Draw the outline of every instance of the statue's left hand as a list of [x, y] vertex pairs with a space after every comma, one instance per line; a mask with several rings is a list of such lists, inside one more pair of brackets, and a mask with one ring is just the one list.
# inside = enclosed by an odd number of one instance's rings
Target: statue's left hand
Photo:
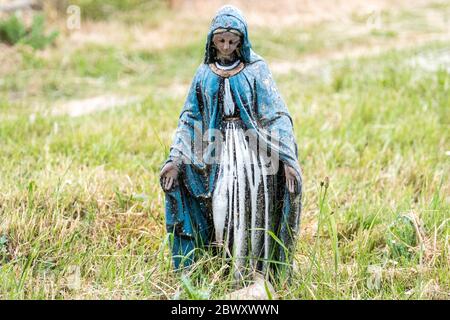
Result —
[[299, 178], [296, 171], [291, 167], [287, 165], [284, 165], [285, 175], [286, 181], [286, 185], [290, 193], [298, 192], [299, 184]]

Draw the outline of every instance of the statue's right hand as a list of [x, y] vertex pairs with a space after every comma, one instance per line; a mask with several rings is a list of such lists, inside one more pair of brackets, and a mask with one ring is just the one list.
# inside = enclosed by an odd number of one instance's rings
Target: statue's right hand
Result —
[[164, 191], [169, 191], [172, 187], [176, 187], [178, 184], [178, 168], [175, 163], [171, 162], [168, 162], [162, 169], [160, 173], [160, 179], [161, 187], [162, 187]]

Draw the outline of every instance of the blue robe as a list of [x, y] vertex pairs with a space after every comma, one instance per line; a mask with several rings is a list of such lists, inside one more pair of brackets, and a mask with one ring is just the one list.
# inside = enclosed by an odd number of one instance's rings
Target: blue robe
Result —
[[[220, 88], [223, 78], [211, 70], [210, 64], [214, 62], [215, 50], [212, 44], [213, 31], [218, 28], [235, 29], [243, 35], [238, 55], [245, 66], [243, 70], [228, 78], [234, 102], [239, 110], [240, 116], [246, 128], [255, 130], [259, 137], [270, 144], [270, 132], [278, 132], [277, 144], [272, 147], [279, 153], [280, 168], [277, 173], [279, 182], [276, 192], [277, 205], [272, 213], [280, 218], [275, 230], [279, 247], [275, 259], [280, 262], [289, 262], [299, 228], [301, 207], [301, 171], [298, 163], [297, 145], [294, 137], [293, 124], [287, 108], [280, 95], [265, 61], [251, 49], [246, 22], [239, 10], [231, 6], [224, 6], [213, 19], [207, 39], [204, 63], [199, 66], [193, 79], [191, 87], [180, 116], [178, 126], [167, 162], [174, 161], [180, 169], [178, 185], [166, 193], [166, 227], [168, 232], [172, 234], [172, 253], [175, 268], [190, 265], [195, 259], [199, 250], [209, 243], [213, 234], [211, 218], [211, 199], [214, 189], [218, 171], [218, 164], [207, 164], [193, 150], [193, 141], [210, 129], [220, 129], [223, 112], [220, 103]], [[285, 185], [283, 163], [295, 169], [299, 177], [296, 192], [290, 193]]]

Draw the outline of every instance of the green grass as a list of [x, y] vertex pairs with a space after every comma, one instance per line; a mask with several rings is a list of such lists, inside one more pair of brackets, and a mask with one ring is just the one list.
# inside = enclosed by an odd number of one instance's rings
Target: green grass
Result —
[[[45, 54], [35, 53], [24, 47], [15, 48], [17, 63], [1, 76], [0, 89], [0, 297], [17, 299], [114, 298], [170, 299], [177, 293], [180, 298], [218, 298], [233, 287], [224, 262], [208, 252], [188, 274], [182, 276], [172, 271], [164, 224], [163, 194], [158, 184], [158, 172], [166, 156], [184, 97], [170, 94], [170, 86], [173, 82], [188, 84], [202, 57], [204, 44], [200, 39], [159, 50], [132, 49], [119, 44], [79, 46], [68, 51], [57, 48], [48, 49]], [[282, 299], [432, 299], [448, 299], [450, 290], [449, 249], [450, 222], [449, 183], [449, 164], [450, 75], [443, 70], [428, 72], [411, 66], [408, 61], [421, 53], [450, 50], [449, 42], [432, 42], [413, 49], [386, 52], [377, 56], [340, 61], [329, 64], [330, 77], [325, 81], [318, 72], [274, 75], [293, 116], [304, 176], [304, 206], [300, 238], [295, 258], [298, 269], [290, 280], [281, 278], [273, 285]], [[395, 33], [366, 33], [367, 37], [351, 36], [329, 39], [333, 32], [328, 25], [299, 30], [311, 34], [290, 45], [298, 29], [271, 32], [266, 29], [251, 29], [255, 48], [269, 60], [296, 59], [349, 45], [363, 45], [374, 39], [397, 37]], [[142, 101], [127, 106], [76, 118], [48, 115], [55, 102], [87, 97], [105, 93], [140, 95]], [[416, 218], [421, 225], [420, 233], [414, 229], [406, 216]], [[391, 243], [400, 236], [406, 243]]]

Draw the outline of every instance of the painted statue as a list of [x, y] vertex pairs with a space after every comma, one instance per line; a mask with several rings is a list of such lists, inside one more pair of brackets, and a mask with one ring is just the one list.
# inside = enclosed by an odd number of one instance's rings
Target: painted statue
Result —
[[167, 231], [173, 235], [172, 248], [173, 261], [176, 269], [189, 266], [198, 256], [202, 248], [213, 247], [224, 252], [235, 278], [241, 279], [256, 272], [268, 275], [271, 270], [275, 272], [284, 266], [290, 267], [300, 222], [302, 183], [292, 119], [280, 95], [265, 61], [253, 51], [248, 37], [247, 24], [241, 12], [233, 6], [225, 6], [220, 9], [213, 20], [207, 38], [204, 62], [198, 67], [180, 117], [169, 156], [160, 173], [161, 185], [165, 192], [166, 218]]

